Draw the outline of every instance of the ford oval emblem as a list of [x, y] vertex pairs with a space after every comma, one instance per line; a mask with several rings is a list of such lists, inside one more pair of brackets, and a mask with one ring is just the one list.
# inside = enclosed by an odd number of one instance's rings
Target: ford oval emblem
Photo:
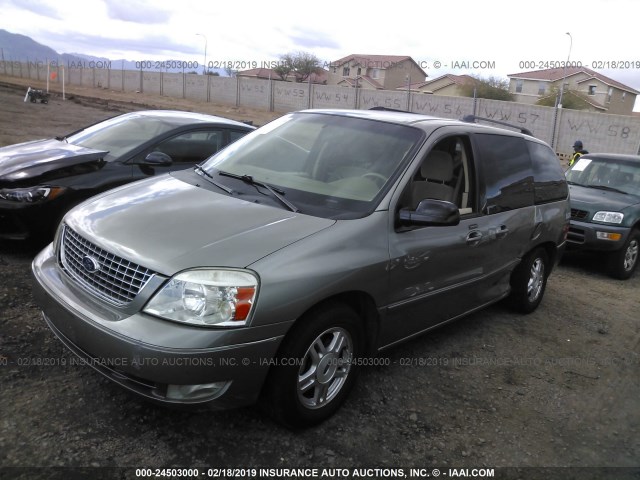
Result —
[[97, 260], [90, 256], [84, 256], [82, 259], [82, 264], [85, 270], [89, 273], [95, 273], [99, 271], [100, 269], [100, 265]]

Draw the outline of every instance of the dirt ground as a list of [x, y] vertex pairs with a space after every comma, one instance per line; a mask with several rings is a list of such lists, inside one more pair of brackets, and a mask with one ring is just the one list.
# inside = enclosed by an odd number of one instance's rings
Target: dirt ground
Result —
[[[423, 468], [421, 478], [436, 478], [436, 467], [443, 478], [473, 475], [475, 469], [494, 469], [495, 478], [631, 478], [640, 479], [640, 272], [625, 282], [608, 278], [597, 259], [578, 254], [567, 255], [551, 276], [543, 303], [535, 313], [520, 317], [499, 304], [386, 352], [379, 360], [382, 365], [365, 368], [348, 401], [336, 415], [315, 429], [294, 433], [277, 425], [255, 407], [222, 412], [199, 413], [169, 410], [143, 402], [86, 367], [72, 364], [73, 357], [46, 327], [31, 294], [30, 263], [37, 250], [21, 243], [0, 243], [0, 478], [136, 478], [136, 468], [285, 468], [345, 469], [322, 478], [356, 478], [358, 473], [368, 478], [418, 478], [410, 468]], [[84, 125], [127, 111], [155, 107], [203, 111], [261, 124], [278, 114], [119, 93], [71, 90], [66, 101], [55, 95], [47, 105], [22, 102], [27, 84], [11, 88], [0, 77], [0, 146], [69, 132]], [[217, 478], [247, 478], [252, 472], [210, 470]], [[286, 472], [258, 475], [254, 478], [301, 478]], [[404, 469], [394, 477], [386, 469]]]

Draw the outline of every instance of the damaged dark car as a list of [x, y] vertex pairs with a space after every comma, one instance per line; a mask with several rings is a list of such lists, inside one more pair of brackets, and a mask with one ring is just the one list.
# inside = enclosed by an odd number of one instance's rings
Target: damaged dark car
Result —
[[71, 134], [50, 139], [33, 141], [0, 148], [0, 239], [50, 241], [57, 226], [64, 214], [74, 206], [97, 194], [128, 183], [172, 171], [192, 167], [255, 128], [247, 124], [219, 117], [189, 112], [156, 110], [127, 113], [84, 128]]

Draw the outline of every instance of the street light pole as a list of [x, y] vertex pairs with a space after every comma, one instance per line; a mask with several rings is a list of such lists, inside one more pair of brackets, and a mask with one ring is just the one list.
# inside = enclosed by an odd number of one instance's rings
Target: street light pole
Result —
[[567, 66], [569, 62], [572, 46], [572, 37], [570, 33], [571, 32], [566, 32], [566, 35], [568, 35], [570, 39], [570, 45], [566, 63], [565, 63], [563, 72], [563, 76], [560, 93], [558, 104], [558, 108], [562, 108], [562, 103], [564, 88], [567, 72]]
[[198, 36], [202, 36], [204, 39], [205, 44], [204, 51], [204, 56], [203, 75], [207, 74], [206, 73], [207, 63], [207, 38], [204, 34], [198, 33], [195, 34]]

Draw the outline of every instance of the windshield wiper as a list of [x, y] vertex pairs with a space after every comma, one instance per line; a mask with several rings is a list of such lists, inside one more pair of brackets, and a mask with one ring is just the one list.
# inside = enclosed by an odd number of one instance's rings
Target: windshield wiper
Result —
[[628, 193], [624, 191], [616, 188], [604, 185], [600, 185], [591, 184], [587, 185], [586, 186], [590, 188], [599, 189], [617, 192], [620, 193], [626, 194]]
[[226, 176], [244, 181], [245, 182], [258, 187], [262, 187], [266, 189], [283, 204], [289, 208], [292, 211], [296, 213], [300, 211], [298, 208], [281, 195], [284, 195], [284, 191], [280, 189], [271, 186], [267, 184], [253, 179], [252, 175], [239, 175], [223, 171], [219, 171], [219, 175]]
[[195, 168], [196, 171], [199, 171], [207, 177], [209, 178], [210, 183], [211, 183], [229, 194], [233, 194], [234, 192], [232, 189], [215, 181], [212, 175], [210, 174], [199, 165], [196, 165]]
[[66, 141], [64, 142], [68, 143], [67, 137], [65, 136], [57, 136], [56, 135], [55, 140], [62, 141]]

